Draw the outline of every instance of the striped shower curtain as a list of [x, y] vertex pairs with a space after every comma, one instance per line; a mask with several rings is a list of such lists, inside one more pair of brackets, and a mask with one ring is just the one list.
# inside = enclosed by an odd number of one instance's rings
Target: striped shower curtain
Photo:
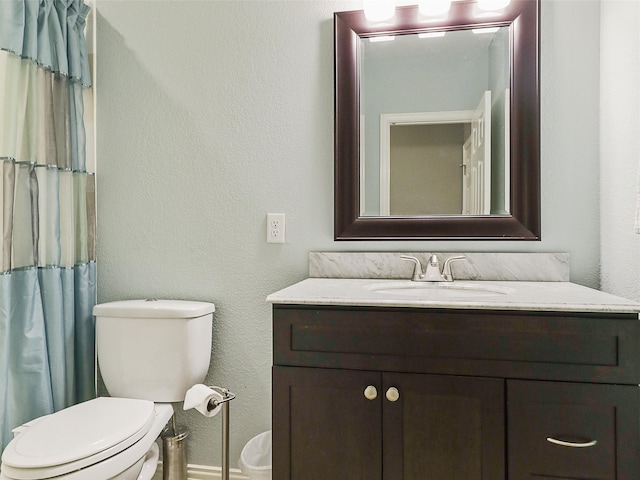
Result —
[[96, 298], [95, 229], [95, 185], [93, 149], [93, 104], [85, 28], [89, 7], [81, 0], [0, 0], [0, 452], [12, 437], [11, 430], [22, 423], [95, 396], [94, 325], [92, 310]]

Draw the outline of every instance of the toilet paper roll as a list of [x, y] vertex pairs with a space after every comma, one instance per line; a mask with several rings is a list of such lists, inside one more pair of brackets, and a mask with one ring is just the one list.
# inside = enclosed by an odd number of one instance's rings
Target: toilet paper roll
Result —
[[223, 398], [221, 394], [214, 390], [202, 384], [196, 384], [189, 389], [186, 393], [183, 408], [185, 410], [193, 409], [194, 408], [206, 417], [212, 417], [218, 414], [221, 409], [221, 405], [219, 405], [211, 411], [208, 410], [208, 406], [211, 400], [222, 401]]

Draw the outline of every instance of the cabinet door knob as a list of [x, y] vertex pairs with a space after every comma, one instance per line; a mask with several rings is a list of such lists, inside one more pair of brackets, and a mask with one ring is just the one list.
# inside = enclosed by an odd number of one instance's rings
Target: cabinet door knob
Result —
[[396, 402], [399, 398], [400, 397], [399, 392], [396, 387], [390, 387], [386, 393], [386, 399], [392, 402]]
[[371, 385], [370, 385], [365, 388], [364, 393], [365, 398], [369, 400], [373, 400], [377, 398], [377, 390], [375, 386]]

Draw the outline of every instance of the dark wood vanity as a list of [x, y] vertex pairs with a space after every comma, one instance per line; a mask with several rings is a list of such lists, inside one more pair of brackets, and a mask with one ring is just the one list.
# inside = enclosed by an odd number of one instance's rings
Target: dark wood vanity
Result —
[[352, 480], [491, 480], [560, 479], [637, 480], [640, 476], [640, 329], [637, 313], [544, 311], [293, 304], [273, 304], [273, 479], [278, 480], [322, 480], [342, 478]]

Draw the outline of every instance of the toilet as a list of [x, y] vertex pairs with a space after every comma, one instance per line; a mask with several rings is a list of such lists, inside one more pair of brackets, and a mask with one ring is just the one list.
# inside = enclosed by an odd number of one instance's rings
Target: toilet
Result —
[[212, 325], [214, 305], [206, 302], [163, 300], [128, 300], [95, 305], [93, 312], [96, 318], [96, 345], [98, 362], [104, 383], [110, 396], [93, 399], [36, 419], [15, 429], [13, 439], [4, 450], [0, 470], [0, 480], [150, 480], [156, 471], [159, 450], [156, 440], [174, 413], [170, 402], [181, 402], [190, 387], [205, 380], [210, 361]]

